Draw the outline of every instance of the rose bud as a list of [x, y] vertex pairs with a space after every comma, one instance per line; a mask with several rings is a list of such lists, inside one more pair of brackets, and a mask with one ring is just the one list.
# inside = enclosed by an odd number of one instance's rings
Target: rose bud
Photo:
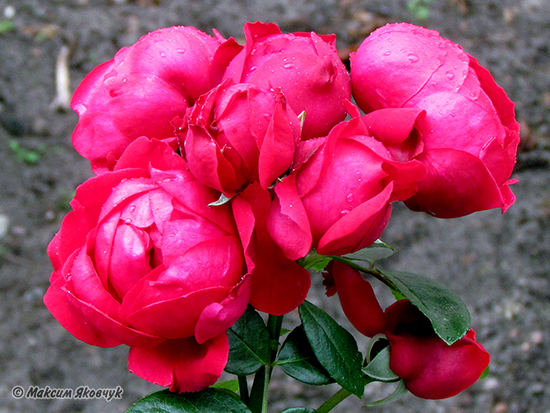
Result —
[[253, 182], [232, 200], [233, 211], [245, 252], [245, 256], [250, 274], [251, 284], [250, 304], [257, 310], [274, 315], [282, 315], [288, 313], [296, 308], [305, 300], [311, 283], [309, 272], [302, 267], [294, 260], [287, 257], [284, 252], [274, 241], [268, 232], [266, 216], [272, 202], [270, 191], [261, 188], [258, 182]]
[[490, 363], [490, 355], [475, 339], [475, 331], [471, 329], [460, 339], [450, 346], [437, 336], [428, 318], [423, 314], [407, 300], [402, 300], [395, 303], [386, 309], [386, 335], [389, 341], [390, 349], [390, 367], [396, 374], [404, 380], [408, 390], [416, 396], [427, 399], [439, 399], [451, 397], [466, 389], [478, 380]]
[[519, 124], [515, 118], [513, 103], [487, 70], [478, 64], [477, 60], [463, 51], [460, 46], [440, 36], [437, 32], [405, 23], [387, 25], [373, 32], [351, 56], [351, 75], [354, 99], [365, 112], [385, 108], [417, 108], [426, 111], [426, 116], [418, 122], [417, 127], [421, 134], [423, 148], [416, 158], [426, 164], [428, 171], [426, 179], [419, 183], [419, 192], [405, 203], [410, 208], [444, 218], [463, 216], [476, 211], [500, 207], [503, 212], [516, 200], [509, 186], [517, 181], [509, 179], [514, 166], [519, 138]]
[[188, 110], [179, 132], [180, 146], [184, 148], [189, 169], [199, 181], [231, 197], [251, 181], [259, 181], [263, 188], [270, 186], [275, 179], [287, 171], [292, 163], [297, 144], [300, 139], [300, 121], [288, 106], [282, 93], [276, 90], [262, 90], [253, 84], [234, 84], [228, 79], [201, 98]]
[[157, 30], [144, 36], [136, 43], [119, 51], [113, 59], [98, 66], [86, 76], [73, 95], [71, 106], [79, 115], [79, 121], [72, 135], [73, 145], [80, 154], [91, 161], [92, 170], [97, 173], [113, 169], [115, 163], [129, 143], [140, 136], [146, 136], [152, 139], [174, 138], [175, 132], [171, 122], [174, 117], [183, 116], [187, 108], [193, 105], [197, 98], [219, 83], [222, 73], [228, 62], [240, 48], [232, 39], [225, 41], [221, 36], [213, 37], [194, 28], [178, 26]]
[[389, 220], [391, 212], [391, 202], [408, 198], [416, 191], [416, 182], [425, 176], [424, 166], [418, 161], [399, 162], [391, 160], [391, 155], [381, 142], [370, 136], [367, 128], [360, 117], [342, 122], [332, 129], [326, 138], [301, 142], [295, 161], [295, 171], [276, 185], [274, 189], [277, 196], [271, 207], [268, 219], [270, 233], [289, 258], [297, 259], [306, 255], [313, 246], [320, 254], [337, 255], [350, 253], [371, 245], [383, 232]]
[[243, 82], [254, 84], [263, 89], [281, 88], [289, 105], [296, 114], [305, 113], [305, 119], [302, 134], [302, 140], [326, 135], [333, 126], [346, 117], [345, 100], [351, 99], [351, 88], [348, 72], [338, 56], [335, 43], [336, 39], [335, 35], [318, 35], [314, 33], [294, 33], [282, 34], [278, 26], [272, 23], [268, 24], [257, 22], [245, 24], [244, 31], [246, 42], [244, 48], [232, 61], [228, 67], [225, 76], [233, 79], [236, 83]]
[[63, 220], [61, 228], [49, 245], [48, 252], [54, 268], [44, 302], [55, 318], [75, 337], [92, 345], [108, 347], [124, 344], [130, 346], [129, 369], [142, 378], [177, 392], [196, 391], [212, 385], [221, 375], [228, 358], [228, 341], [225, 331], [242, 315], [248, 303], [250, 287], [246, 273], [243, 250], [229, 204], [211, 208], [207, 205], [218, 199], [219, 193], [201, 184], [187, 171], [184, 160], [164, 142], [141, 137], [130, 144], [113, 171], [93, 177], [78, 187], [72, 204], [73, 210]]
[[368, 337], [373, 337], [378, 334], [384, 333], [385, 329], [385, 322], [384, 313], [377, 299], [370, 283], [364, 279], [359, 271], [337, 260], [333, 260], [327, 268], [327, 272], [322, 274], [325, 278], [324, 284], [330, 286], [327, 290], [327, 296], [331, 296], [337, 292], [343, 310], [346, 316], [353, 326], [362, 334]]

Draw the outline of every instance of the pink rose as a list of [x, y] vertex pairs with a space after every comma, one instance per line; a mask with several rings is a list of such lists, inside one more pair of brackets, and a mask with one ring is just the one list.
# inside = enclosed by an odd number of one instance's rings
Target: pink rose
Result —
[[427, 399], [439, 399], [451, 397], [466, 389], [477, 381], [490, 362], [490, 355], [475, 339], [475, 333], [471, 328], [465, 336], [449, 346], [435, 334], [429, 320], [415, 307], [407, 300], [402, 300], [395, 303], [386, 309], [386, 335], [389, 341], [390, 349], [390, 367], [396, 374], [404, 380], [408, 390], [416, 396]]
[[258, 22], [245, 24], [244, 29], [246, 40], [245, 48], [232, 60], [224, 77], [230, 77], [237, 83], [242, 82], [254, 84], [263, 89], [282, 89], [289, 105], [296, 114], [305, 111], [302, 140], [326, 135], [333, 126], [346, 117], [345, 100], [351, 99], [351, 88], [348, 72], [338, 56], [335, 43], [335, 35], [318, 35], [314, 33], [296, 33], [282, 34], [278, 26], [272, 23], [268, 24]]
[[422, 152], [415, 158], [427, 165], [428, 176], [419, 184], [419, 192], [405, 203], [410, 208], [446, 218], [462, 216], [476, 211], [500, 207], [504, 212], [516, 199], [508, 186], [517, 181], [509, 179], [513, 169], [519, 140], [519, 124], [515, 119], [513, 103], [487, 70], [479, 65], [476, 59], [464, 52], [459, 45], [441, 37], [437, 32], [405, 23], [387, 25], [373, 32], [351, 56], [351, 74], [353, 94], [359, 106], [366, 112], [384, 108], [419, 108], [427, 113], [416, 125], [422, 137]]
[[[366, 125], [359, 116], [349, 121], [342, 122], [333, 128], [326, 138], [303, 141], [300, 145], [294, 165], [295, 171], [276, 185], [274, 189], [277, 197], [271, 208], [268, 222], [270, 233], [290, 259], [297, 259], [306, 255], [312, 246], [321, 254], [339, 255], [353, 252], [371, 245], [383, 232], [390, 218], [392, 201], [406, 199], [416, 192], [416, 182], [425, 176], [424, 166], [418, 161], [401, 162], [392, 160], [390, 152], [381, 142], [370, 136]], [[404, 129], [400, 140], [406, 140], [413, 126], [409, 123], [408, 130]]]
[[385, 321], [384, 312], [377, 299], [370, 283], [364, 279], [359, 271], [339, 261], [333, 260], [327, 268], [327, 272], [322, 274], [325, 278], [324, 283], [327, 287], [327, 296], [331, 296], [338, 292], [338, 297], [345, 315], [354, 327], [362, 334], [368, 337], [372, 337], [385, 331]]
[[228, 62], [241, 48], [231, 40], [225, 41], [221, 36], [213, 37], [194, 28], [178, 26], [157, 30], [144, 36], [134, 45], [121, 49], [113, 59], [100, 65], [87, 75], [74, 93], [70, 106], [79, 114], [79, 121], [72, 137], [74, 147], [83, 156], [91, 161], [92, 168], [96, 173], [113, 169], [115, 163], [129, 143], [140, 136], [157, 139], [174, 138], [175, 132], [171, 122], [174, 117], [183, 115], [188, 107], [193, 105], [197, 98], [218, 84]]
[[228, 79], [200, 98], [193, 107], [188, 110], [180, 128], [180, 146], [184, 148], [189, 169], [199, 181], [232, 197], [250, 181], [259, 181], [263, 188], [270, 186], [275, 179], [287, 171], [292, 163], [297, 143], [300, 139], [300, 121], [288, 106], [282, 93], [274, 90], [262, 90], [253, 84], [234, 84]]
[[130, 346], [129, 369], [140, 377], [179, 392], [199, 390], [213, 384], [222, 373], [228, 358], [228, 343], [225, 331], [241, 316], [248, 303], [250, 286], [247, 280], [243, 250], [229, 204], [211, 208], [207, 205], [218, 199], [219, 193], [201, 184], [187, 171], [184, 160], [164, 142], [141, 137], [134, 141], [121, 156], [114, 170], [90, 179], [79, 187], [71, 204], [74, 210], [65, 217], [60, 230], [47, 249], [54, 268], [44, 303], [60, 323], [77, 338], [93, 345], [107, 347], [123, 344]]

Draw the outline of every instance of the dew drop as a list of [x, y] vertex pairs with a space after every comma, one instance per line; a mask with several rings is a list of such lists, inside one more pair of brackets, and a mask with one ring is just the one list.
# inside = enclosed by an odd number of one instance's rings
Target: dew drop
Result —
[[177, 48], [179, 49], [176, 49], [177, 53], [182, 54], [186, 53], [186, 50], [181, 48]]
[[130, 224], [132, 223], [132, 219], [128, 218], [127, 217], [124, 221], [125, 223], [129, 225]]
[[134, 212], [136, 208], [136, 207], [135, 205], [131, 205], [129, 209], [131, 211], [129, 212]]
[[166, 53], [162, 51], [160, 53], [159, 51], [160, 57], [164, 58], [165, 56], [166, 58]]
[[352, 201], [353, 203], [354, 197], [353, 193], [349, 193], [346, 197], [346, 200], [351, 203]]
[[343, 215], [345, 215], [349, 213], [351, 211], [347, 210], [342, 210], [341, 213]]
[[453, 72], [449, 71], [447, 71], [446, 74], [447, 79], [451, 80], [454, 79], [455, 76]]
[[390, 56], [391, 55], [391, 51], [388, 51], [384, 53], [384, 56]]
[[419, 57], [415, 54], [413, 53], [411, 53], [407, 55], [407, 57], [411, 63], [415, 63], [419, 61]]
[[286, 63], [288, 64], [284, 64], [283, 67], [283, 68], [288, 69], [294, 69], [295, 67], [295, 65], [290, 63]]

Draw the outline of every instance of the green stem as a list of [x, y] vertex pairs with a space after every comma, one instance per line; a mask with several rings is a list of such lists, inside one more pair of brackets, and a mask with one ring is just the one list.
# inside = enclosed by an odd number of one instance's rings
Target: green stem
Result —
[[271, 372], [271, 366], [263, 366], [256, 372], [251, 392], [250, 397], [249, 407], [252, 413], [267, 413], [268, 399], [268, 390]]
[[269, 333], [270, 339], [273, 344], [270, 356], [270, 364], [262, 366], [256, 373], [250, 395], [248, 405], [252, 413], [267, 413], [268, 399], [269, 394], [268, 389], [272, 371], [272, 364], [276, 359], [278, 351], [280, 333], [282, 326], [283, 316], [277, 316], [269, 315], [267, 325], [267, 329]]
[[239, 375], [238, 378], [239, 387], [239, 391], [240, 397], [242, 402], [248, 405], [249, 401], [249, 396], [247, 379], [246, 376], [243, 376]]
[[352, 393], [342, 387], [341, 389], [323, 403], [317, 410], [318, 413], [328, 413], [336, 406], [345, 399], [352, 394]]
[[393, 284], [389, 283], [385, 276], [384, 278], [383, 273], [378, 270], [374, 268], [366, 268], [355, 263], [351, 260], [344, 258], [346, 257], [334, 256], [329, 256], [337, 261], [343, 262], [353, 268], [370, 275], [376, 278], [380, 281], [388, 286], [388, 287], [392, 288], [396, 287]]

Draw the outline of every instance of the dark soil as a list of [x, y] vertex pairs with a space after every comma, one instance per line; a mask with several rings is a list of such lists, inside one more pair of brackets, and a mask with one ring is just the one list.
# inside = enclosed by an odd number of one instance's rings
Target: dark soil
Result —
[[[512, 187], [519, 200], [504, 216], [495, 209], [454, 220], [439, 220], [398, 206], [383, 239], [399, 250], [386, 267], [417, 272], [442, 280], [463, 297], [471, 312], [476, 335], [493, 356], [489, 376], [455, 398], [439, 401], [425, 401], [408, 394], [398, 403], [375, 408], [364, 408], [365, 402], [382, 397], [385, 389], [373, 385], [362, 401], [352, 397], [334, 410], [340, 412], [492, 412], [497, 413], [550, 412], [550, 259], [550, 2], [543, 0], [428, 0], [429, 17], [419, 21], [407, 8], [408, 0], [201, 0], [0, 0], [0, 326], [3, 338], [0, 344], [0, 412], [124, 412], [135, 400], [159, 388], [131, 375], [126, 368], [127, 347], [100, 349], [77, 341], [56, 322], [41, 302], [52, 270], [44, 250], [59, 227], [75, 188], [91, 175], [88, 163], [73, 150], [69, 139], [78, 117], [56, 101], [56, 62], [62, 50], [67, 50], [71, 92], [92, 68], [113, 56], [119, 48], [131, 44], [150, 30], [178, 24], [195, 26], [209, 33], [214, 27], [227, 37], [242, 38], [242, 25], [249, 20], [275, 21], [285, 31], [315, 31], [319, 33], [336, 33], [343, 55], [374, 28], [389, 21], [407, 21], [435, 29], [459, 44], [488, 68], [517, 104], [517, 115], [523, 126], [523, 141], [515, 176], [521, 182]], [[122, 386], [125, 395], [119, 400], [16, 400], [10, 393], [15, 386], [110, 388]], [[271, 412], [293, 406], [317, 407], [335, 389], [303, 386], [276, 374]], [[324, 298], [320, 276], [316, 275], [310, 298], [346, 323], [334, 299]]]

